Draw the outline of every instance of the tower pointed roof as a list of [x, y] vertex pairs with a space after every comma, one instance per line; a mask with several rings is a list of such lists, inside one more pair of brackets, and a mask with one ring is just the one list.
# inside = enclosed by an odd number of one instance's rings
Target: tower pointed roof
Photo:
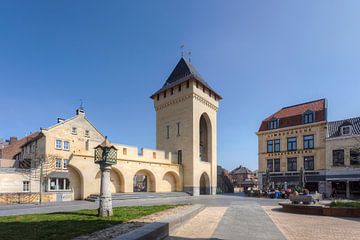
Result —
[[213, 90], [209, 85], [201, 76], [198, 72], [192, 65], [191, 63], [187, 61], [182, 57], [181, 57], [179, 61], [165, 82], [162, 88], [153, 94], [151, 97], [152, 98], [156, 95], [164, 91], [191, 79], [195, 79], [198, 81], [207, 88], [211, 90], [213, 93], [217, 95], [219, 99], [223, 98]]

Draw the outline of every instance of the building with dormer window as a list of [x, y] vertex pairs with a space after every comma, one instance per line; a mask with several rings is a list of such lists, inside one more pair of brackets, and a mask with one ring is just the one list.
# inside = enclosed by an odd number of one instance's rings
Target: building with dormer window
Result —
[[333, 195], [337, 195], [338, 197], [355, 198], [360, 198], [360, 117], [328, 122], [327, 128], [326, 145], [326, 172], [327, 190], [326, 192], [328, 196]]
[[325, 169], [325, 142], [326, 132], [327, 108], [325, 99], [318, 100], [285, 107], [263, 120], [257, 133], [258, 139], [259, 186], [264, 188], [266, 173], [268, 169], [270, 177], [268, 181], [271, 188], [276, 188], [280, 189], [298, 186], [300, 178], [299, 176], [301, 168], [305, 171], [306, 179], [306, 187], [312, 192], [318, 191], [321, 192], [326, 192]]

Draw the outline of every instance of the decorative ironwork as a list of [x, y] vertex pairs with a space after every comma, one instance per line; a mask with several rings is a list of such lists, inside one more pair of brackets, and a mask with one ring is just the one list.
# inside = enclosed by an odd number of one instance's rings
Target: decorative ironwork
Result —
[[95, 149], [94, 160], [96, 164], [104, 164], [113, 165], [117, 163], [117, 150], [107, 139], [107, 137], [106, 137], [104, 142], [96, 147]]

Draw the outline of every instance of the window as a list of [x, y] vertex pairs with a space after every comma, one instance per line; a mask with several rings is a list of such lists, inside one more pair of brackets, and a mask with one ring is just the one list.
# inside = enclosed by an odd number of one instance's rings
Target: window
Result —
[[296, 137], [290, 137], [292, 138], [288, 138], [287, 141], [287, 150], [289, 151], [293, 151], [297, 150], [297, 141]]
[[170, 126], [166, 126], [166, 138], [169, 139], [170, 137]]
[[288, 158], [287, 161], [287, 170], [290, 171], [297, 171], [297, 158]]
[[89, 148], [89, 141], [88, 139], [85, 143], [85, 148], [88, 152]]
[[156, 152], [153, 152], [153, 159], [156, 159]]
[[69, 141], [64, 141], [63, 149], [66, 150], [70, 150], [70, 146]]
[[123, 148], [123, 155], [127, 155], [127, 148]]
[[338, 150], [333, 150], [333, 166], [340, 166], [344, 165], [344, 150], [342, 149]]
[[188, 88], [190, 87], [190, 83], [189, 80], [187, 80], [186, 85], [187, 89]]
[[307, 170], [314, 170], [314, 156], [305, 156], [304, 159], [304, 169]]
[[85, 137], [90, 137], [89, 130], [85, 130]]
[[69, 179], [65, 178], [50, 178], [49, 183], [49, 189], [50, 191], [63, 190], [69, 190], [70, 188], [70, 183]]
[[272, 153], [273, 151], [273, 140], [268, 140], [267, 143], [267, 153]]
[[55, 167], [57, 168], [61, 168], [61, 159], [58, 158], [54, 161], [56, 161], [55, 164], [56, 164]]
[[55, 143], [55, 148], [58, 149], [62, 149], [62, 141], [60, 140], [56, 140]]
[[280, 172], [280, 159], [274, 159], [274, 172]]
[[313, 149], [314, 147], [314, 135], [308, 135], [303, 137], [304, 145], [304, 149]]
[[274, 142], [274, 152], [280, 152], [281, 151], [280, 146], [280, 139], [275, 139]]
[[357, 149], [350, 149], [350, 165], [360, 165], [360, 150], [359, 148]]
[[181, 92], [181, 83], [178, 88], [179, 92]]
[[159, 101], [160, 97], [159, 93], [158, 95], [157, 93], [157, 101]]
[[345, 126], [341, 127], [341, 134], [344, 135], [350, 135], [351, 133], [351, 127], [349, 126]]
[[76, 127], [72, 127], [72, 134], [76, 135], [77, 133], [77, 128]]
[[173, 91], [174, 92], [172, 87], [171, 90], [171, 95], [173, 95]]
[[166, 98], [166, 91], [164, 91], [164, 92], [163, 95], [164, 93], [164, 98]]
[[178, 150], [178, 164], [182, 164], [182, 150]]
[[273, 119], [275, 120], [271, 120], [269, 123], [269, 129], [275, 129], [279, 127], [279, 123], [278, 119]]
[[178, 122], [177, 125], [177, 136], [180, 136], [180, 122]]
[[23, 181], [23, 192], [29, 192], [30, 190], [30, 181]]
[[303, 115], [303, 120], [304, 124], [313, 123], [314, 121], [314, 113], [310, 111], [306, 113]]
[[274, 168], [273, 170], [273, 159], [268, 159], [267, 162], [267, 170], [270, 170], [268, 171], [273, 172]]
[[64, 159], [63, 162], [63, 168], [66, 169], [67, 169], [69, 159], [68, 161], [68, 159]]

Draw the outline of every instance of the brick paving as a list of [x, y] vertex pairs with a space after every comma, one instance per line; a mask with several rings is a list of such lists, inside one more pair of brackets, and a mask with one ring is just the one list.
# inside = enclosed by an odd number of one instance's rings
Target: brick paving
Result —
[[280, 207], [268, 206], [263, 206], [263, 208], [287, 239], [292, 240], [329, 240], [327, 239], [336, 240], [360, 240], [360, 219], [354, 218], [339, 218], [323, 216], [307, 215], [287, 213], [279, 211]]

